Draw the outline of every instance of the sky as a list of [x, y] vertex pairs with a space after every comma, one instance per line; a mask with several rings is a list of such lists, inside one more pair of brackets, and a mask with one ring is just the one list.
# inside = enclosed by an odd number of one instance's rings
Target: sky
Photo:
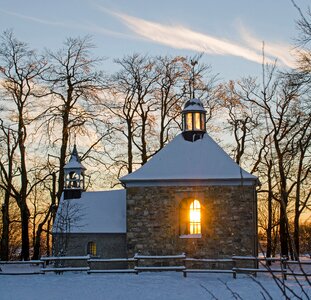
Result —
[[[60, 48], [66, 37], [73, 37], [91, 35], [96, 48], [93, 54], [106, 58], [101, 68], [109, 73], [115, 71], [118, 67], [113, 63], [114, 59], [135, 53], [154, 55], [174, 55], [192, 56], [204, 52], [202, 61], [211, 65], [214, 74], [219, 74], [219, 78], [226, 80], [233, 79], [238, 79], [244, 76], [260, 76], [262, 57], [262, 46], [264, 40], [266, 62], [272, 62], [276, 59], [281, 69], [295, 67], [293, 56], [294, 40], [297, 35], [297, 30], [295, 22], [299, 17], [298, 11], [294, 7], [291, 0], [194, 0], [190, 1], [180, 0], [159, 0], [155, 1], [141, 0], [27, 0], [0, 0], [0, 31], [12, 29], [19, 40], [26, 42], [33, 48], [40, 50], [47, 49], [55, 50]], [[296, 4], [305, 12], [310, 4], [309, 0], [295, 0]]]

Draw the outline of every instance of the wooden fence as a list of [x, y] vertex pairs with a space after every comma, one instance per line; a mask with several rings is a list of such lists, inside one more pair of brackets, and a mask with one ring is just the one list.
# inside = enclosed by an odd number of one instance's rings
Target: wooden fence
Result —
[[[132, 258], [101, 258], [91, 257], [90, 255], [84, 256], [43, 257], [39, 260], [35, 261], [0, 261], [0, 275], [43, 274], [50, 272], [54, 272], [58, 274], [69, 271], [73, 272], [102, 273], [132, 273], [137, 274], [141, 272], [162, 271], [173, 271], [182, 272], [184, 277], [191, 273], [221, 273], [232, 274], [234, 279], [240, 273], [250, 274], [255, 276], [259, 273], [268, 273], [279, 274], [285, 279], [289, 276], [311, 276], [311, 261], [293, 261], [283, 258], [273, 258], [240, 256], [234, 256], [224, 259], [198, 258], [187, 258], [185, 254], [164, 256], [154, 256], [137, 254]], [[76, 266], [77, 262], [81, 262], [82, 266]], [[308, 265], [310, 266], [307, 271], [303, 268]], [[115, 267], [121, 264], [122, 268]], [[105, 268], [99, 268], [104, 264]]]
[[43, 272], [41, 271], [44, 266], [44, 262], [41, 260], [33, 260], [31, 261], [0, 261], [0, 275], [18, 275], [39, 274], [43, 274]]
[[[282, 274], [283, 279], [287, 280], [287, 276], [306, 276], [311, 277], [311, 270], [307, 270], [305, 271], [303, 266], [310, 265], [311, 267], [311, 261], [292, 261], [286, 258], [275, 258], [257, 257], [253, 257], [233, 256], [232, 258], [235, 263], [232, 269], [235, 273], [243, 273], [254, 274], [256, 277], [256, 274], [261, 272], [265, 273]], [[236, 261], [249, 261], [254, 262], [257, 266], [257, 268], [246, 268], [236, 267]], [[272, 266], [272, 263], [278, 262], [278, 267]]]

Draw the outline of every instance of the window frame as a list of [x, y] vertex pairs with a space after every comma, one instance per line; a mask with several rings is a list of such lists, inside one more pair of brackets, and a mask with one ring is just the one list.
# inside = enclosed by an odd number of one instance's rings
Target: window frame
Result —
[[205, 116], [205, 114], [201, 112], [193, 111], [188, 111], [190, 112], [185, 112], [182, 118], [183, 126], [183, 131], [206, 131]]
[[[201, 204], [199, 200], [195, 199], [191, 202], [189, 209], [189, 231], [191, 235], [196, 235], [201, 234]], [[199, 221], [194, 219], [196, 218], [195, 217], [191, 215], [197, 214], [198, 212], [199, 217]]]
[[87, 244], [87, 255], [89, 255], [93, 257], [97, 256], [97, 246], [96, 242], [92, 241], [89, 241]]
[[[202, 201], [200, 201], [200, 198], [196, 197], [192, 197], [190, 198], [186, 198], [181, 201], [179, 207], [179, 237], [182, 238], [202, 238], [202, 212], [203, 208]], [[199, 202], [200, 206], [200, 233], [196, 233], [192, 234], [190, 233], [191, 229], [190, 228], [191, 224], [190, 217], [190, 210], [191, 204], [193, 204], [195, 200]]]

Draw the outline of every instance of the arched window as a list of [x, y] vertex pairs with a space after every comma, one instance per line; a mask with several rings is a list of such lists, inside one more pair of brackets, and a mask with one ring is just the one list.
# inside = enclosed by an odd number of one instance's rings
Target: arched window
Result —
[[87, 247], [87, 254], [91, 255], [92, 256], [96, 256], [96, 243], [91, 241], [92, 242], [88, 242]]
[[201, 234], [201, 206], [199, 201], [198, 200], [194, 200], [190, 205], [189, 215], [190, 223], [189, 221], [190, 228], [189, 232], [191, 233], [189, 234]]
[[191, 236], [194, 237], [200, 237], [201, 235], [201, 205], [199, 200], [195, 199], [186, 199], [181, 202], [180, 207], [180, 236], [183, 237]]

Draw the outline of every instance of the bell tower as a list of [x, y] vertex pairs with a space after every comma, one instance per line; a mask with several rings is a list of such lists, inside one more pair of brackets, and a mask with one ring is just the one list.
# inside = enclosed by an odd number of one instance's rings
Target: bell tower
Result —
[[76, 199], [81, 198], [81, 195], [84, 190], [85, 192], [85, 177], [84, 172], [86, 169], [81, 163], [76, 146], [77, 145], [74, 145], [69, 162], [64, 166], [64, 199]]
[[187, 101], [182, 112], [182, 130], [183, 130], [182, 134], [185, 140], [193, 142], [199, 139], [201, 139], [206, 132], [206, 111], [203, 106], [202, 102], [198, 99], [194, 98]]

